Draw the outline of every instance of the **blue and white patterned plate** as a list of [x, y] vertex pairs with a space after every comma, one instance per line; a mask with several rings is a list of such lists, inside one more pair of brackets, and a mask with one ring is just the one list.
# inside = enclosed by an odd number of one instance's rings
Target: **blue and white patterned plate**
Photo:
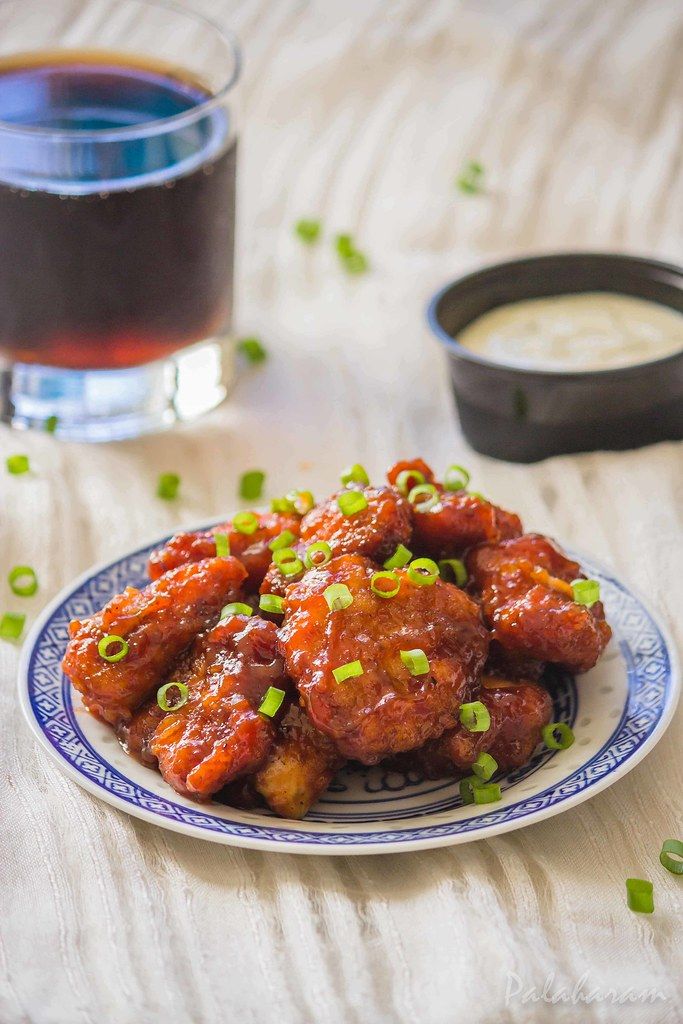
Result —
[[115, 807], [153, 823], [188, 835], [234, 846], [308, 854], [362, 854], [426, 849], [488, 837], [539, 821], [586, 800], [624, 775], [653, 748], [669, 724], [678, 698], [679, 680], [672, 643], [645, 603], [606, 571], [579, 557], [588, 574], [600, 580], [603, 599], [614, 637], [596, 669], [577, 679], [557, 672], [551, 680], [556, 719], [570, 723], [577, 738], [570, 750], [556, 752], [540, 749], [528, 765], [502, 779], [503, 801], [486, 807], [463, 806], [453, 780], [426, 780], [419, 776], [376, 768], [343, 771], [303, 822], [285, 821], [265, 812], [239, 811], [219, 804], [199, 805], [177, 795], [158, 775], [124, 754], [111, 730], [88, 714], [60, 668], [70, 619], [89, 616], [128, 584], [143, 586], [147, 581], [145, 567], [148, 555], [158, 542], [103, 567], [92, 569], [57, 597], [35, 625], [25, 645], [20, 670], [20, 696], [25, 716], [43, 748], [81, 786]]

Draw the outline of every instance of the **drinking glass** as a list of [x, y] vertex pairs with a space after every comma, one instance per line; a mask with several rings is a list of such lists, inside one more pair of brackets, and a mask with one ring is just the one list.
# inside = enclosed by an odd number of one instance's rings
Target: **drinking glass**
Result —
[[54, 429], [63, 438], [91, 441], [131, 437], [200, 415], [221, 401], [234, 371], [229, 335], [232, 315], [236, 162], [240, 52], [234, 38], [207, 19], [184, 8], [153, 0], [4, 0], [0, 4], [0, 419], [17, 426]]

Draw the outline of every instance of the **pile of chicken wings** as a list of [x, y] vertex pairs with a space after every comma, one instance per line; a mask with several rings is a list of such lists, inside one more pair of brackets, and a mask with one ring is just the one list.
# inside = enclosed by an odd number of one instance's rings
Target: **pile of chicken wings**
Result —
[[349, 467], [342, 490], [316, 506], [309, 492], [292, 492], [265, 513], [243, 513], [208, 531], [178, 534], [149, 557], [150, 584], [141, 589], [129, 587], [90, 618], [72, 622], [63, 667], [90, 712], [113, 727], [129, 754], [159, 773], [178, 793], [202, 802], [213, 798], [240, 808], [266, 807], [286, 818], [303, 818], [345, 763], [388, 764], [417, 770], [430, 777], [465, 777], [483, 754], [503, 773], [528, 762], [551, 718], [552, 702], [541, 680], [548, 663], [583, 673], [596, 663], [611, 636], [600, 601], [576, 599], [582, 570], [545, 536], [523, 533], [521, 519], [467, 489], [467, 476], [451, 466], [440, 483], [421, 458], [393, 465], [384, 485], [371, 486], [362, 466]]

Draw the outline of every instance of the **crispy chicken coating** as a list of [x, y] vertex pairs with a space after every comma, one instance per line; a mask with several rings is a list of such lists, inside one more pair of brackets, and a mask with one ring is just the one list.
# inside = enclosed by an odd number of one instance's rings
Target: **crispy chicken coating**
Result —
[[472, 591], [480, 597], [484, 617], [493, 637], [507, 652], [561, 665], [572, 671], [585, 672], [594, 666], [612, 635], [600, 601], [590, 608], [575, 603], [570, 582], [581, 576], [580, 566], [566, 557], [551, 541], [541, 535], [529, 534], [494, 545], [482, 545], [469, 552], [467, 563]]
[[158, 703], [155, 695], [134, 712], [130, 720], [120, 722], [116, 728], [117, 735], [126, 752], [146, 766], [151, 767], [157, 767], [157, 757], [151, 752], [150, 745], [158, 724], [167, 713]]
[[392, 488], [383, 486], [348, 489], [349, 491], [358, 490], [364, 495], [368, 503], [366, 508], [351, 515], [345, 515], [338, 506], [338, 495], [333, 496], [306, 514], [301, 523], [300, 538], [306, 545], [323, 540], [329, 544], [334, 555], [353, 554], [363, 555], [380, 563], [392, 555], [399, 543], [408, 544], [411, 536], [411, 508], [407, 501]]
[[552, 702], [549, 693], [542, 687], [533, 683], [513, 682], [495, 677], [485, 677], [478, 699], [487, 706], [490, 716], [490, 728], [485, 732], [470, 732], [461, 725], [443, 734], [439, 739], [431, 741], [422, 748], [405, 755], [401, 765], [420, 771], [429, 778], [468, 774], [480, 753], [488, 753], [495, 758], [500, 770], [507, 771], [520, 767], [529, 760], [541, 738], [541, 730], [551, 720]]
[[265, 762], [253, 779], [254, 785], [271, 809], [285, 818], [301, 819], [327, 789], [334, 776], [344, 763], [344, 758], [340, 755], [333, 742], [314, 727], [303, 709], [296, 704], [292, 704], [280, 723], [278, 734]]
[[[100, 612], [82, 621], [74, 620], [69, 627], [70, 639], [63, 661], [63, 670], [83, 696], [84, 703], [92, 712], [115, 726], [131, 717], [132, 713], [159, 687], [175, 661], [196, 636], [218, 618], [221, 608], [238, 593], [246, 574], [242, 564], [234, 558], [214, 558], [175, 569], [141, 590], [130, 587], [110, 601]], [[108, 662], [98, 652], [98, 642], [108, 635], [120, 636], [129, 646], [128, 653], [120, 661]]]
[[[353, 555], [335, 558], [326, 565], [308, 572], [302, 580], [287, 589], [285, 618], [279, 637], [289, 673], [295, 682], [314, 726], [333, 740], [341, 754], [371, 765], [388, 755], [419, 746], [455, 724], [459, 707], [477, 680], [487, 654], [488, 638], [476, 604], [456, 587], [438, 580], [430, 586], [411, 583], [406, 570], [398, 570], [400, 593], [387, 600], [371, 591], [371, 579], [377, 567], [369, 559]], [[330, 611], [323, 593], [330, 584], [345, 584], [353, 598], [353, 604], [339, 611]], [[413, 676], [403, 662], [399, 652], [422, 649], [429, 660], [429, 673]], [[363, 674], [338, 682], [332, 670], [360, 660]]]
[[242, 561], [247, 573], [245, 588], [250, 592], [257, 591], [271, 563], [272, 553], [268, 544], [287, 529], [298, 538], [300, 518], [295, 515], [269, 512], [257, 514], [259, 525], [255, 532], [248, 534], [235, 530], [230, 521], [206, 531], [176, 534], [162, 547], [151, 553], [148, 565], [148, 571], [151, 578], [156, 579], [166, 572], [180, 565], [216, 556], [215, 533], [227, 533], [231, 555]]
[[267, 756], [275, 736], [275, 723], [257, 710], [270, 686], [288, 689], [282, 659], [277, 650], [277, 627], [261, 618], [236, 615], [223, 620], [198, 641], [186, 669], [177, 679], [189, 688], [187, 703], [165, 716], [158, 725], [150, 744], [151, 753], [157, 757], [161, 775], [177, 791], [198, 800], [205, 800], [235, 779], [254, 772]]

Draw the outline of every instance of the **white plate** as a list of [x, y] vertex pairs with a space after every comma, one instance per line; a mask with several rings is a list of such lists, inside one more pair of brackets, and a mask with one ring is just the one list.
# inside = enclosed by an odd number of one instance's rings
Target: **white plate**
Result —
[[342, 771], [325, 795], [302, 822], [284, 820], [264, 811], [241, 811], [217, 804], [200, 805], [177, 795], [156, 772], [142, 766], [123, 752], [111, 730], [88, 714], [60, 668], [70, 619], [91, 615], [128, 584], [145, 586], [147, 554], [163, 540], [106, 565], [91, 569], [56, 598], [37, 621], [25, 644], [20, 667], [20, 697], [25, 716], [43, 748], [69, 776], [90, 792], [119, 809], [162, 827], [219, 843], [264, 850], [312, 854], [363, 854], [417, 850], [486, 838], [542, 820], [574, 806], [606, 788], [633, 768], [659, 741], [674, 712], [680, 685], [673, 645], [659, 622], [643, 601], [610, 574], [585, 558], [575, 555], [589, 575], [600, 580], [602, 596], [614, 637], [597, 667], [576, 679], [558, 671], [553, 678], [554, 719], [570, 723], [577, 740], [567, 751], [539, 750], [528, 765], [502, 779], [503, 800], [490, 806], [462, 806], [456, 781], [424, 780], [421, 776], [374, 768]]

